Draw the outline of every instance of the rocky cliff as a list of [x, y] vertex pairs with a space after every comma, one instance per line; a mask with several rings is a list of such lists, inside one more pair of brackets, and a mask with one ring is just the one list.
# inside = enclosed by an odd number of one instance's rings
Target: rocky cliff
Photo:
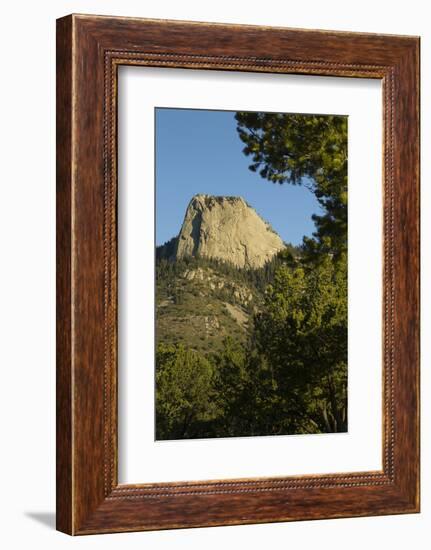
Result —
[[194, 196], [188, 206], [179, 236], [170, 244], [170, 256], [176, 259], [181, 259], [187, 256], [212, 258], [228, 262], [240, 268], [260, 268], [279, 251], [284, 248], [284, 244], [276, 232], [241, 197], [212, 196], [200, 194]]

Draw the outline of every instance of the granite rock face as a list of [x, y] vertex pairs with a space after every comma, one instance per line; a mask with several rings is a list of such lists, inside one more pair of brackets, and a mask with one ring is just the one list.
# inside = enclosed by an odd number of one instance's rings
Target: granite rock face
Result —
[[215, 196], [199, 194], [194, 196], [188, 205], [182, 227], [174, 246], [174, 258], [179, 259], [189, 256], [197, 256], [218, 259], [232, 264], [240, 268], [260, 268], [279, 251], [284, 248], [283, 242], [277, 233], [257, 213], [242, 197]]

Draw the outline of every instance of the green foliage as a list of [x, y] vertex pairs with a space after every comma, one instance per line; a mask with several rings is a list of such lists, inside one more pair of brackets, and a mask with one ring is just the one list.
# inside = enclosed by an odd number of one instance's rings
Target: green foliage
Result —
[[165, 245], [156, 248], [156, 273], [157, 291], [173, 291], [178, 279], [187, 269], [208, 268], [216, 271], [219, 275], [227, 277], [229, 280], [237, 282], [241, 284], [250, 284], [260, 291], [264, 291], [268, 283], [272, 280], [276, 267], [282, 264], [288, 259], [296, 258], [300, 257], [303, 252], [302, 247], [296, 247], [289, 243], [285, 243], [285, 249], [279, 252], [261, 268], [248, 268], [240, 269], [229, 263], [214, 258], [198, 257], [186, 257], [176, 261], [164, 256], [163, 248]]
[[347, 266], [345, 254], [335, 263], [329, 254], [314, 265], [288, 258], [275, 269], [272, 282], [267, 287], [263, 305], [256, 315], [247, 345], [232, 337], [224, 338], [222, 349], [211, 350], [204, 356], [181, 345], [173, 346], [159, 344], [157, 351], [157, 438], [163, 439], [341, 432], [347, 430]]
[[[216, 351], [222, 351], [224, 338], [230, 335], [244, 346], [248, 331], [251, 326], [255, 307], [263, 301], [263, 291], [266, 285], [263, 281], [265, 277], [264, 273], [254, 276], [243, 270], [239, 270], [233, 266], [212, 260], [201, 258], [187, 258], [178, 262], [162, 259], [156, 262], [156, 337], [158, 343], [170, 343], [181, 342], [188, 348], [199, 352], [206, 356]], [[226, 303], [232, 306], [248, 323], [239, 324], [230, 311], [226, 308]], [[251, 281], [255, 279], [261, 281], [259, 288]]]
[[213, 355], [212, 359], [214, 363], [216, 375], [214, 379], [214, 386], [216, 397], [217, 407], [219, 414], [214, 430], [215, 434], [225, 437], [230, 436], [234, 436], [239, 434], [244, 435], [243, 431], [243, 411], [242, 407], [243, 403], [242, 397], [247, 389], [249, 381], [249, 374], [246, 369], [246, 354], [243, 346], [230, 337], [227, 337], [224, 341], [224, 345], [223, 349], [220, 353]]
[[175, 439], [195, 437], [205, 424], [214, 417], [215, 411], [212, 401], [213, 393], [212, 384], [214, 373], [213, 367], [209, 361], [192, 350], [186, 350], [182, 345], [176, 346], [159, 344], [156, 354], [156, 439]]
[[238, 133], [245, 145], [243, 152], [252, 158], [252, 163], [249, 168], [271, 182], [280, 184], [287, 183], [307, 186], [315, 195], [324, 212], [322, 216], [316, 214], [313, 218], [316, 225], [315, 242], [305, 238], [305, 244], [310, 247], [310, 252], [315, 252], [317, 244], [319, 249], [337, 255], [347, 249], [347, 117], [330, 115], [313, 115], [249, 112], [238, 112], [236, 116]]
[[173, 258], [176, 250], [177, 239], [178, 238], [174, 237], [162, 245], [157, 247], [156, 248], [156, 260], [163, 259], [163, 258], [168, 259]]
[[347, 272], [346, 255], [341, 256], [339, 262], [334, 262], [331, 256], [327, 255], [316, 265], [303, 266], [300, 262], [295, 268], [284, 266], [277, 270], [273, 284], [268, 287], [265, 307], [255, 321], [255, 342], [257, 350], [271, 367], [273, 381], [280, 397], [276, 411], [278, 416], [290, 417], [292, 404], [296, 410], [296, 417], [305, 414], [317, 432], [347, 431]]

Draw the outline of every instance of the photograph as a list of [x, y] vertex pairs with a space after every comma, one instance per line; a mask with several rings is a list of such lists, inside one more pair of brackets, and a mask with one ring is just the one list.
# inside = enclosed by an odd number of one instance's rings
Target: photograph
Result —
[[348, 431], [347, 397], [348, 369], [348, 283], [347, 279], [348, 177], [348, 115], [214, 110], [155, 107], [155, 248], [156, 268], [155, 305], [155, 440], [167, 440], [336, 433]]

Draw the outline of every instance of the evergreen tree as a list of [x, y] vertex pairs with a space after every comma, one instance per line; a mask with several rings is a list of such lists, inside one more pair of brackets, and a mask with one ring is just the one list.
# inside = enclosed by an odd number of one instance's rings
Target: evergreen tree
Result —
[[270, 366], [273, 386], [279, 398], [274, 409], [274, 422], [279, 423], [284, 417], [288, 423], [293, 415], [297, 419], [295, 430], [326, 432], [347, 431], [347, 268], [345, 254], [337, 263], [328, 255], [312, 267], [299, 264], [295, 267], [283, 266], [276, 271], [274, 282], [268, 287], [264, 311], [255, 319], [254, 343], [258, 352]]
[[195, 352], [186, 349], [181, 345], [176, 346], [159, 344], [156, 353], [156, 435], [157, 439], [177, 439], [198, 437], [204, 424], [215, 417], [215, 408], [213, 402], [214, 393], [212, 385], [214, 372], [213, 367], [209, 361]]
[[337, 255], [347, 249], [347, 117], [330, 115], [314, 115], [250, 112], [236, 112], [238, 134], [245, 145], [243, 152], [252, 158], [251, 170], [259, 173], [264, 179], [277, 184], [286, 183], [308, 187], [315, 195], [323, 211], [323, 215], [313, 215], [316, 227], [315, 241], [304, 239], [312, 253], [316, 248]]

